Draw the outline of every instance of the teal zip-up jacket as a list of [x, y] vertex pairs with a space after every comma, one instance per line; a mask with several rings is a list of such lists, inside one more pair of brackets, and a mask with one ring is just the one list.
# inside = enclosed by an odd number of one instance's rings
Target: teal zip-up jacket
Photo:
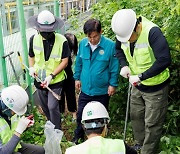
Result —
[[86, 94], [90, 96], [94, 96], [107, 94], [108, 92], [108, 87], [109, 85], [117, 88], [118, 84], [119, 68], [119, 64], [118, 60], [115, 55], [115, 43], [111, 40], [101, 35], [100, 44], [99, 42], [98, 46], [92, 54], [91, 53], [91, 48], [89, 43], [88, 38], [85, 38], [80, 42], [79, 47], [78, 53], [76, 59], [75, 69], [74, 78], [76, 80], [80, 80], [81, 82], [81, 91]]

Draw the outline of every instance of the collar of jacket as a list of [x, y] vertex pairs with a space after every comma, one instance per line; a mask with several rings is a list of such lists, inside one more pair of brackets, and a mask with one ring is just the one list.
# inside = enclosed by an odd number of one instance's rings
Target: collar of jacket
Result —
[[[102, 35], [101, 34], [100, 42], [97, 47], [101, 46], [99, 47], [103, 48], [104, 47], [105, 41], [105, 37]], [[86, 38], [86, 42], [85, 46], [90, 46], [88, 38]]]

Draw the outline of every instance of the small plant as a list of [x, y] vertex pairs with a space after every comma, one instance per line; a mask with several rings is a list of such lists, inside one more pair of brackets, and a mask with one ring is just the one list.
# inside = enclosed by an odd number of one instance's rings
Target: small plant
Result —
[[168, 135], [169, 136], [164, 136], [161, 138], [160, 147], [161, 151], [160, 154], [179, 154], [180, 152], [180, 137], [176, 136], [172, 136]]
[[34, 114], [33, 112], [35, 122], [33, 126], [29, 128], [22, 134], [22, 138], [23, 142], [27, 143], [36, 144], [43, 145], [45, 142], [44, 130], [44, 126], [46, 121], [45, 117], [41, 114], [39, 112], [36, 107], [35, 109], [34, 107]]

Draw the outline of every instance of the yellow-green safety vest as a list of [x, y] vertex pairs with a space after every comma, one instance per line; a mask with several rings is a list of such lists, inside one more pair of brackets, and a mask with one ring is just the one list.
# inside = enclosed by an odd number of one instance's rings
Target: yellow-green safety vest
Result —
[[[39, 78], [42, 80], [43, 80], [53, 72], [61, 62], [62, 51], [63, 49], [63, 44], [66, 40], [66, 39], [63, 35], [56, 33], [55, 34], [55, 40], [54, 45], [53, 47], [48, 61], [45, 61], [44, 54], [43, 38], [40, 34], [36, 34], [34, 37], [33, 42], [33, 49], [35, 56], [35, 62], [34, 67], [37, 73]], [[55, 79], [52, 79], [50, 83], [50, 84], [54, 84], [64, 80], [66, 75], [64, 70], [63, 70], [58, 74], [56, 75]]]
[[81, 154], [124, 154], [126, 153], [125, 144], [124, 146], [124, 141], [119, 139], [112, 139], [104, 138], [100, 136], [95, 136], [97, 137], [93, 137], [78, 145], [67, 148], [65, 154], [70, 154], [74, 153]]
[[[127, 60], [128, 61], [132, 76], [133, 75], [137, 75], [144, 72], [152, 66], [155, 61], [156, 60], [153, 52], [148, 40], [149, 32], [151, 28], [156, 26], [157, 28], [157, 25], [153, 23], [144, 17], [142, 17], [142, 22], [143, 20], [142, 26], [142, 30], [140, 35], [136, 43], [135, 44], [134, 52], [132, 58], [130, 51], [130, 42], [122, 43], [122, 46], [121, 46], [123, 50]], [[147, 79], [141, 82], [143, 85], [152, 86], [157, 85], [162, 83], [168, 79], [170, 75], [169, 70], [167, 67], [164, 71], [157, 75], [153, 77]]]
[[92, 147], [88, 148], [89, 150], [88, 154], [98, 154], [98, 152], [101, 152], [103, 154], [125, 154], [125, 148], [124, 141], [119, 139], [112, 139], [102, 138], [101, 136], [101, 143], [102, 141], [101, 146], [102, 144], [101, 149], [97, 148], [95, 148], [95, 146], [91, 148]]
[[[0, 140], [1, 140], [3, 145], [9, 142], [9, 141], [12, 137], [17, 126], [18, 122], [20, 118], [20, 117], [15, 114], [15, 115], [11, 117], [11, 130], [9, 125], [4, 118], [0, 117]], [[13, 151], [17, 152], [19, 148], [21, 148], [20, 142], [16, 147], [17, 148]]]

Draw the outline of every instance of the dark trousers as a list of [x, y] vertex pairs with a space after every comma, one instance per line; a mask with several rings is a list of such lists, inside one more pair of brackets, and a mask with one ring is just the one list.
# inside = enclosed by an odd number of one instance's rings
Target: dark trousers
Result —
[[91, 102], [92, 101], [97, 101], [103, 104], [106, 108], [108, 111], [109, 100], [110, 98], [108, 94], [95, 96], [91, 96], [84, 94], [86, 93], [81, 92], [79, 98], [78, 105], [77, 120], [77, 127], [74, 133], [75, 133], [75, 138], [84, 138], [84, 131], [82, 127], [81, 121], [82, 117], [82, 114], [83, 110], [87, 103]]
[[162, 132], [162, 130], [167, 110], [168, 106], [168, 86], [167, 86], [162, 89], [158, 91], [149, 93], [145, 93], [140, 91], [136, 88], [132, 86], [130, 105], [130, 111], [131, 123], [133, 130], [134, 135], [136, 142], [142, 145], [141, 154], [155, 154], [157, 149]]
[[45, 151], [43, 147], [41, 146], [31, 144], [21, 143], [21, 147], [22, 146], [18, 151], [18, 152], [13, 153], [15, 154], [45, 154]]
[[73, 77], [69, 78], [68, 78], [64, 80], [63, 89], [61, 97], [61, 100], [59, 101], [60, 105], [60, 111], [63, 112], [64, 112], [65, 106], [65, 99], [66, 97], [68, 111], [72, 112], [76, 112], [77, 110], [76, 98], [75, 93], [75, 81]]
[[[52, 93], [46, 90], [43, 90], [37, 89], [39, 100], [40, 98], [40, 104], [45, 115], [46, 115], [47, 119], [51, 121], [55, 126], [56, 129], [60, 129], [61, 127], [61, 120], [59, 106], [59, 100], [56, 99], [52, 94]], [[53, 88], [52, 90], [57, 94], [61, 95], [62, 88], [60, 87], [58, 88]]]

